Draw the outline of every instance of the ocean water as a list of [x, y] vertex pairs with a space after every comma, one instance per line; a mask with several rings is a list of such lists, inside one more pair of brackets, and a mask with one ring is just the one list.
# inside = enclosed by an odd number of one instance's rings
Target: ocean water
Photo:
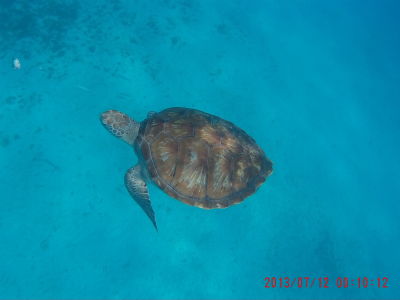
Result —
[[[0, 0], [0, 299], [233, 299], [392, 299], [400, 296], [400, 155], [400, 74], [399, 6], [396, 1], [382, 0], [351, 1], [205, 0], [113, 0], [55, 1]], [[119, 109], [141, 122], [149, 112], [175, 106], [196, 108], [232, 121], [252, 136], [274, 163], [274, 172], [256, 193], [242, 203], [223, 210], [204, 210], [186, 205], [170, 197], [154, 186], [149, 187], [159, 229], [157, 233], [145, 215], [125, 190], [123, 177], [126, 170], [136, 164], [137, 158], [131, 148], [106, 132], [99, 122], [99, 113], [109, 109]], [[336, 279], [345, 277], [357, 284], [358, 278], [368, 278], [370, 286], [338, 288]], [[265, 277], [289, 278], [294, 286], [265, 288]], [[317, 280], [314, 287], [298, 286], [299, 276]], [[318, 287], [318, 277], [329, 279], [327, 288]], [[387, 288], [377, 286], [377, 278], [388, 278]], [[18, 58], [22, 68], [14, 69], [12, 61]]]

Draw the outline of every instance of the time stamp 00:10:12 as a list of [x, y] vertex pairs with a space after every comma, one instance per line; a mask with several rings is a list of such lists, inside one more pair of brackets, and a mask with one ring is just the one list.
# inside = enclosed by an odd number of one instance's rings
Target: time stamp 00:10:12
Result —
[[349, 278], [351, 277], [337, 277], [332, 286], [332, 280], [329, 280], [329, 277], [320, 277], [316, 278], [310, 277], [265, 277], [264, 279], [265, 283], [264, 288], [288, 288], [292, 287], [303, 288], [310, 288], [314, 287], [321, 288], [328, 288], [332, 287], [343, 288], [353, 287], [362, 288], [373, 287], [384, 288], [388, 288], [388, 278], [386, 277], [371, 278], [365, 277]]

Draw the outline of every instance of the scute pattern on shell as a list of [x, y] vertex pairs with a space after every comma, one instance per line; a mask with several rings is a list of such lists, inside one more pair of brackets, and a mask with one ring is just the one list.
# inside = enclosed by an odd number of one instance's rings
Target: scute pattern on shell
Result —
[[272, 172], [272, 163], [251, 137], [233, 124], [220, 118], [197, 110], [184, 108], [169, 108], [142, 122], [136, 142], [136, 150], [147, 166], [151, 179], [169, 195], [188, 204], [208, 209], [215, 208], [223, 208], [240, 202], [256, 190]]

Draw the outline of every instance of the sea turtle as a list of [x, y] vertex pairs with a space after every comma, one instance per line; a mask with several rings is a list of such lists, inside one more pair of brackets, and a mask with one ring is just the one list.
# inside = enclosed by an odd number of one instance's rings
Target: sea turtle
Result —
[[272, 163], [253, 139], [242, 130], [233, 124], [218, 117], [198, 110], [187, 108], [175, 107], [166, 109], [158, 113], [150, 112], [145, 120], [139, 123], [135, 121], [125, 114], [115, 110], [106, 111], [101, 116], [101, 121], [105, 128], [115, 136], [120, 138], [133, 147], [139, 159], [137, 165], [129, 169], [125, 175], [125, 185], [131, 196], [141, 207], [150, 219], [157, 231], [155, 216], [152, 208], [146, 183], [151, 181], [169, 195], [187, 204], [205, 209], [224, 208], [243, 201], [248, 196], [255, 192], [272, 172]]

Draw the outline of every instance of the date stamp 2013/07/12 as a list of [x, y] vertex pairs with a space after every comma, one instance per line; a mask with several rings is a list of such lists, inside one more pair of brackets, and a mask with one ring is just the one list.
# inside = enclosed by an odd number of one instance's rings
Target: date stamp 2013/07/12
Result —
[[314, 288], [312, 287], [320, 288], [329, 288], [333, 287], [340, 288], [348, 288], [352, 287], [361, 288], [375, 287], [380, 288], [389, 288], [388, 283], [389, 279], [386, 277], [368, 278], [370, 277], [358, 277], [354, 278], [350, 277], [339, 277], [332, 279], [328, 277], [264, 277], [264, 288]]

